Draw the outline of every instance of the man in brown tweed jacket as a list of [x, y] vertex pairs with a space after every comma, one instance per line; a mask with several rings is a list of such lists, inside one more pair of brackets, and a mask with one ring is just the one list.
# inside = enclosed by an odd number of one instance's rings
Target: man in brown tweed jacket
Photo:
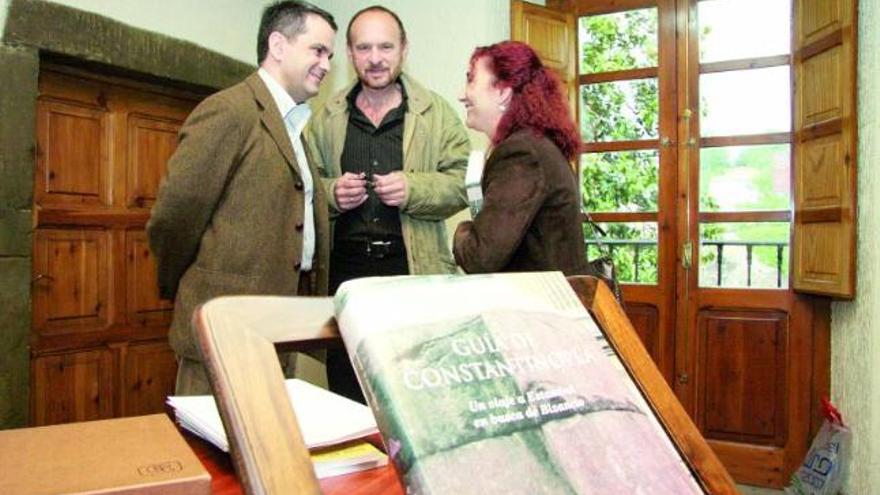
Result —
[[260, 69], [237, 85], [210, 96], [193, 111], [180, 131], [178, 148], [171, 158], [147, 227], [151, 249], [156, 257], [160, 295], [176, 300], [169, 340], [178, 357], [177, 394], [186, 395], [212, 393], [190, 320], [196, 306], [214, 297], [231, 294], [326, 294], [329, 247], [328, 215], [324, 193], [315, 168], [306, 157], [300, 134], [311, 113], [305, 101], [317, 93], [322, 80], [330, 68], [336, 25], [330, 14], [305, 2], [281, 1], [265, 8], [259, 29], [257, 50]]

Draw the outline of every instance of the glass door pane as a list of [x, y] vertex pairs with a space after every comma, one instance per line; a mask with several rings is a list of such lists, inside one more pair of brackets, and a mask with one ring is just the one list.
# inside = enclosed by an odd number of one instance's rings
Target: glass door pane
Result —
[[658, 35], [657, 30], [658, 22], [656, 9], [640, 9], [601, 15], [587, 16], [579, 19], [578, 28], [581, 61], [579, 73], [585, 74], [658, 66]]
[[789, 65], [768, 68], [720, 72], [701, 75], [700, 80], [701, 125], [701, 136], [724, 136], [787, 132], [791, 130], [791, 94]]
[[791, 130], [792, 98], [790, 64], [790, 0], [707, 0], [698, 2], [700, 73], [698, 84], [700, 144], [699, 163], [699, 287], [787, 288], [791, 210]]
[[[581, 132], [588, 150], [580, 158], [580, 180], [584, 210], [592, 214], [600, 223], [605, 234], [598, 234], [586, 224], [584, 230], [590, 260], [604, 254], [612, 255], [622, 283], [658, 284], [658, 223], [660, 180], [660, 48], [658, 8], [639, 9], [581, 17], [578, 21], [580, 65], [579, 111]], [[596, 243], [596, 235], [602, 239], [604, 249], [600, 250]]]
[[790, 53], [791, 33], [790, 29], [791, 5], [790, 0], [707, 0], [698, 2], [698, 15], [700, 31], [700, 63], [752, 58], [770, 55]]

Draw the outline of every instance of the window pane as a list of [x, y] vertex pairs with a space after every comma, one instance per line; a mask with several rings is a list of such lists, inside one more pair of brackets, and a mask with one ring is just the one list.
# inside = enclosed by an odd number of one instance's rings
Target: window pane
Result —
[[[588, 259], [592, 260], [609, 252], [614, 262], [619, 281], [629, 283], [657, 284], [657, 225], [653, 221], [645, 223], [603, 223], [599, 224], [606, 234], [605, 236], [594, 231], [589, 224], [584, 223], [584, 232]], [[597, 244], [597, 238], [602, 244], [601, 249]]]
[[579, 18], [579, 50], [581, 62], [580, 74], [612, 71], [657, 66], [657, 9], [642, 9], [603, 15], [585, 17]]
[[762, 69], [701, 74], [700, 80], [701, 120], [701, 136], [718, 136], [786, 132], [791, 131], [790, 90], [789, 65]]
[[656, 150], [598, 153], [584, 153], [581, 157], [581, 180], [584, 210], [592, 212], [611, 212], [615, 211], [634, 212], [657, 211], [659, 155]]
[[635, 80], [581, 85], [581, 131], [585, 142], [632, 140], [657, 138], [658, 129], [658, 91], [656, 79]]
[[701, 224], [700, 229], [701, 238], [700, 257], [700, 287], [732, 287], [787, 288], [789, 269], [789, 248], [790, 224], [785, 222], [765, 223], [723, 223]]
[[733, 147], [703, 148], [700, 154], [700, 211], [748, 211], [789, 210], [791, 198], [790, 187], [790, 144], [742, 146]]
[[790, 22], [792, 11], [790, 0], [714, 0], [698, 2], [698, 12], [700, 39], [700, 62], [709, 62], [785, 54], [790, 53]]

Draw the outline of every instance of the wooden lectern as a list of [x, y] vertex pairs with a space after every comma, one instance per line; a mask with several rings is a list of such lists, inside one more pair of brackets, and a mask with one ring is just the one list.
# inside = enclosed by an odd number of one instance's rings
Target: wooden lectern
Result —
[[[252, 296], [234, 296], [213, 299], [196, 310], [194, 318], [206, 365], [230, 444], [230, 452], [243, 489], [247, 494], [321, 493], [284, 385], [284, 378], [277, 360], [276, 350], [308, 350], [342, 345], [336, 325], [332, 298]], [[737, 494], [733, 481], [688, 416], [646, 351], [627, 317], [605, 284], [592, 277], [570, 277], [568, 281], [605, 334], [681, 455], [707, 494]]]

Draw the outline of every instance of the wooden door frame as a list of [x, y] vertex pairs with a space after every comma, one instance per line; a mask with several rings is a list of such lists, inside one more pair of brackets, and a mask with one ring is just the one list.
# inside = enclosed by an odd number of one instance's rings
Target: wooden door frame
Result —
[[0, 166], [4, 179], [0, 185], [0, 303], [3, 307], [0, 318], [0, 375], [6, 378], [0, 385], [0, 402], [10, 407], [0, 408], [0, 429], [26, 426], [29, 418], [30, 372], [29, 367], [32, 302], [31, 289], [33, 193], [37, 83], [41, 60], [48, 56], [58, 57], [95, 71], [122, 74], [135, 78], [167, 85], [194, 88], [204, 92], [226, 87], [239, 81], [255, 70], [254, 66], [185, 41], [132, 27], [100, 15], [40, 0], [12, 0], [9, 4], [3, 37], [0, 41], [0, 88], [0, 112], [4, 117], [0, 122]]
[[[658, 310], [656, 364], [672, 387], [676, 374], [676, 330], [677, 325], [675, 307], [680, 252], [671, 244], [678, 244], [680, 185], [682, 181], [677, 164], [681, 150], [677, 117], [680, 113], [680, 100], [675, 90], [678, 84], [677, 24], [678, 20], [675, 16], [676, 0], [620, 0], [600, 6], [591, 0], [569, 0], [565, 1], [547, 2], [548, 8], [569, 9], [577, 18], [644, 8], [656, 9], [658, 25], [658, 65], [657, 70], [658, 96], [664, 107], [659, 107], [657, 147], [659, 162], [658, 186], [659, 192], [656, 220], [657, 236], [658, 281], [654, 285], [624, 284], [624, 299], [629, 301], [649, 299], [667, 311]], [[614, 212], [612, 221], [642, 221], [646, 213], [626, 213]], [[648, 303], [640, 304], [636, 302], [628, 305], [629, 311], [641, 306], [655, 307]], [[607, 214], [593, 213], [594, 220], [600, 221]], [[578, 74], [578, 80], [583, 83], [584, 76]], [[672, 267], [663, 270], [659, 267]], [[580, 117], [576, 114], [577, 123]]]
[[779, 392], [782, 401], [777, 418], [779, 431], [773, 445], [759, 446], [715, 439], [709, 441], [713, 448], [728, 464], [728, 469], [740, 482], [781, 487], [787, 480], [787, 476], [802, 460], [811, 438], [821, 422], [819, 399], [829, 393], [829, 374], [830, 300], [797, 293], [791, 285], [783, 290], [772, 289], [763, 292], [758, 303], [742, 304], [737, 289], [699, 286], [700, 223], [699, 176], [701, 141], [699, 133], [699, 93], [700, 73], [697, 0], [675, 0], [678, 17], [679, 54], [678, 83], [685, 95], [679, 106], [681, 117], [689, 110], [691, 118], [680, 117], [679, 131], [681, 138], [678, 148], [684, 154], [679, 165], [678, 209], [681, 220], [676, 241], [681, 258], [689, 241], [692, 267], [686, 271], [679, 257], [677, 268], [677, 319], [676, 394], [700, 426], [705, 397], [701, 390], [706, 384], [701, 368], [705, 359], [700, 315], [716, 307], [735, 309], [739, 312], [753, 310], [762, 311], [777, 307], [786, 313], [784, 338], [785, 358], [778, 371], [785, 388]]

